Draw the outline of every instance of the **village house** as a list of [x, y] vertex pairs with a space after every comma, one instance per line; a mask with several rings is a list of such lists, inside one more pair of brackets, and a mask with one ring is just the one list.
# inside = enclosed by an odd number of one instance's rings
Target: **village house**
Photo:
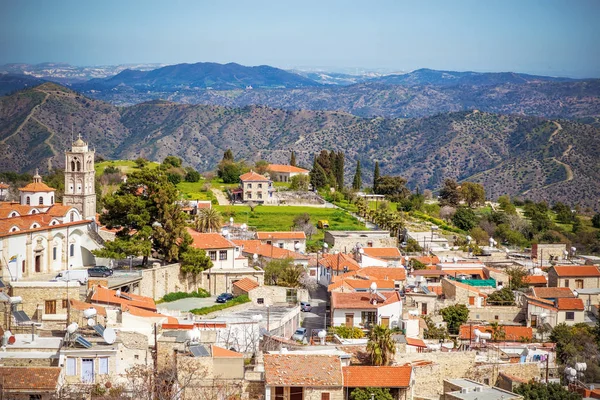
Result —
[[306, 234], [302, 231], [286, 231], [284, 232], [256, 232], [256, 239], [260, 240], [263, 244], [271, 245], [291, 251], [305, 253], [306, 251]]
[[533, 327], [538, 327], [547, 324], [552, 328], [561, 323], [569, 325], [573, 325], [584, 322], [585, 315], [584, 310], [584, 304], [582, 300], [578, 298], [560, 297], [550, 300], [534, 297], [526, 296], [527, 314], [527, 325]]
[[382, 248], [391, 247], [398, 247], [398, 241], [396, 237], [391, 237], [389, 231], [379, 230], [349, 231], [335, 231], [327, 230], [325, 233], [324, 242], [328, 244], [330, 253], [331, 252], [337, 251], [346, 253], [359, 248], [376, 247]]
[[531, 327], [511, 325], [498, 325], [498, 332], [494, 332], [494, 328], [490, 325], [464, 324], [460, 326], [458, 339], [464, 343], [462, 344], [471, 344], [476, 342], [476, 330], [482, 333], [490, 333], [492, 337], [490, 341], [494, 339], [494, 333], [497, 337], [497, 340], [501, 341], [522, 342], [531, 342], [533, 339], [533, 331]]
[[310, 171], [305, 169], [294, 166], [289, 165], [275, 164], [269, 164], [268, 169], [270, 177], [273, 181], [280, 182], [290, 182], [292, 177], [298, 175], [308, 176]]
[[442, 281], [442, 290], [446, 299], [459, 303], [465, 304], [469, 307], [480, 308], [485, 306], [488, 295], [475, 287], [456, 281], [444, 278]]
[[267, 263], [272, 260], [283, 260], [289, 258], [291, 258], [296, 265], [300, 265], [307, 267], [310, 259], [307, 255], [292, 251], [276, 246], [269, 244], [264, 244], [257, 240], [234, 240], [233, 243], [237, 246], [244, 257], [252, 258], [255, 263], [254, 256], [255, 254], [257, 257], [256, 262]]
[[523, 399], [523, 397], [508, 391], [494, 387], [489, 386], [469, 379], [447, 379], [443, 381], [444, 393], [443, 398], [446, 400], [461, 400], [484, 399], [493, 399], [514, 400]]
[[402, 262], [402, 255], [397, 247], [365, 247], [358, 250], [358, 261], [362, 267], [375, 266], [379, 266], [383, 267], [388, 266], [400, 266]]
[[559, 265], [551, 267], [548, 271], [548, 287], [567, 287], [573, 289], [592, 288], [596, 288], [600, 287], [600, 271], [598, 267], [592, 265], [570, 266], [557, 266]]
[[33, 399], [46, 400], [55, 399], [61, 383], [61, 368], [57, 367], [40, 367], [32, 366], [12, 367], [0, 366], [0, 377], [2, 394], [2, 398], [18, 400], [29, 400]]
[[403, 400], [410, 396], [410, 389], [413, 379], [412, 366], [408, 365], [400, 366], [342, 366], [344, 388], [350, 393], [357, 388], [385, 388], [390, 390], [390, 393], [395, 400]]
[[320, 258], [318, 260], [317, 269], [317, 273], [319, 284], [327, 286], [339, 276], [351, 272], [357, 272], [361, 267], [350, 254], [336, 253], [338, 254], [325, 254]]
[[363, 292], [346, 293], [342, 292], [335, 292], [331, 293], [331, 326], [337, 326], [358, 327], [362, 329], [368, 329], [373, 325], [380, 325], [392, 328], [399, 328], [402, 317], [403, 305], [399, 292], [378, 292], [376, 291], [367, 293]]
[[251, 171], [240, 176], [240, 187], [232, 191], [232, 201], [236, 201], [260, 203], [270, 202], [272, 200], [274, 188], [273, 187], [272, 180], [253, 171]]

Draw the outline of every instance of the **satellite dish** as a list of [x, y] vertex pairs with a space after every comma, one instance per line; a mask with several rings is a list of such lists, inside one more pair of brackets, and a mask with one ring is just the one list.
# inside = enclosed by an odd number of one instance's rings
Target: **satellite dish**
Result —
[[298, 250], [299, 250], [301, 246], [300, 243], [296, 243], [294, 246], [295, 249]]
[[317, 335], [318, 335], [318, 337], [322, 339], [323, 338], [325, 338], [327, 334], [325, 330], [320, 330]]
[[374, 292], [377, 290], [377, 286], [376, 282], [372, 282], [370, 286], [371, 291]]
[[121, 297], [121, 291], [122, 290], [118, 289], [115, 294], [117, 298], [118, 297]]
[[93, 318], [89, 318], [87, 321], [87, 325], [91, 327], [95, 325], [95, 320]]
[[75, 321], [68, 326], [67, 327], [67, 332], [70, 334], [72, 334], [76, 332], [79, 327], [77, 323]]
[[116, 333], [114, 329], [112, 328], [106, 328], [104, 331], [103, 336], [102, 334], [104, 341], [108, 344], [112, 344], [115, 342], [116, 338]]
[[359, 248], [358, 251], [361, 255], [362, 254], [364, 253], [364, 249], [363, 248]]
[[83, 316], [86, 318], [91, 318], [97, 315], [97, 311], [95, 308], [91, 307], [83, 311]]
[[258, 254], [254, 253], [252, 257], [254, 261], [257, 261], [258, 259]]

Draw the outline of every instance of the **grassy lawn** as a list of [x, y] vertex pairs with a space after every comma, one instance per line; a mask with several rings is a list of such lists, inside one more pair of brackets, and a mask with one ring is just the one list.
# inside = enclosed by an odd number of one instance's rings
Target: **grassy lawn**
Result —
[[191, 200], [212, 200], [213, 196], [212, 192], [204, 190], [207, 183], [202, 179], [198, 182], [181, 182], [177, 185], [177, 189], [181, 192], [182, 199]]
[[[118, 167], [122, 173], [128, 173], [134, 171], [138, 169], [134, 161], [130, 160], [108, 160], [95, 164], [95, 172], [97, 176], [102, 175], [106, 167], [111, 166]], [[156, 168], [161, 164], [154, 162], [149, 162], [146, 166], [152, 169]]]
[[210, 181], [210, 183], [212, 188], [220, 189], [235, 188], [239, 186], [239, 183], [235, 183], [227, 184], [223, 183], [221, 179], [219, 178], [215, 178]]

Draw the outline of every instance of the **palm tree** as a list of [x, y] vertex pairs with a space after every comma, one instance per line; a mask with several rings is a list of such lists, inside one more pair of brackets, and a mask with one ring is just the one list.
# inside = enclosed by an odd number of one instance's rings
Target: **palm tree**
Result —
[[390, 329], [380, 325], [376, 325], [371, 330], [368, 336], [369, 340], [367, 346], [367, 350], [369, 354], [372, 364], [376, 366], [384, 366], [389, 365], [392, 360], [392, 358], [396, 351], [395, 344], [392, 338], [392, 333]]
[[216, 210], [212, 208], [207, 209], [201, 209], [198, 213], [195, 222], [195, 229], [200, 232], [208, 232], [219, 231], [222, 226], [222, 217], [220, 213]]

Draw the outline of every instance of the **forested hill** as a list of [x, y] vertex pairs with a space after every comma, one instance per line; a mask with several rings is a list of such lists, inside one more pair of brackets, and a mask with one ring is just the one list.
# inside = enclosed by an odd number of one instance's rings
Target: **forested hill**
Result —
[[599, 209], [600, 187], [600, 130], [593, 126], [562, 119], [557, 120], [473, 111], [445, 113], [429, 117], [410, 119], [361, 118], [344, 112], [324, 111], [288, 111], [260, 106], [233, 108], [154, 101], [129, 107], [117, 107], [101, 101], [89, 99], [56, 84], [47, 83], [0, 99], [0, 170], [31, 171], [37, 167], [60, 166], [64, 160], [63, 153], [71, 139], [71, 126], [95, 147], [98, 154], [106, 158], [136, 158], [140, 156], [159, 161], [168, 155], [176, 155], [201, 171], [213, 169], [226, 148], [232, 148], [236, 157], [252, 161], [261, 158], [274, 162], [287, 162], [291, 150], [295, 150], [300, 164], [310, 166], [313, 154], [325, 148], [346, 152], [347, 177], [353, 173], [355, 160], [361, 159], [366, 182], [370, 181], [374, 161], [380, 161], [383, 174], [397, 174], [406, 177], [411, 187], [437, 189], [446, 177], [481, 182], [492, 196], [503, 194], [521, 194], [536, 200], [561, 201], [571, 204], [577, 203]]

